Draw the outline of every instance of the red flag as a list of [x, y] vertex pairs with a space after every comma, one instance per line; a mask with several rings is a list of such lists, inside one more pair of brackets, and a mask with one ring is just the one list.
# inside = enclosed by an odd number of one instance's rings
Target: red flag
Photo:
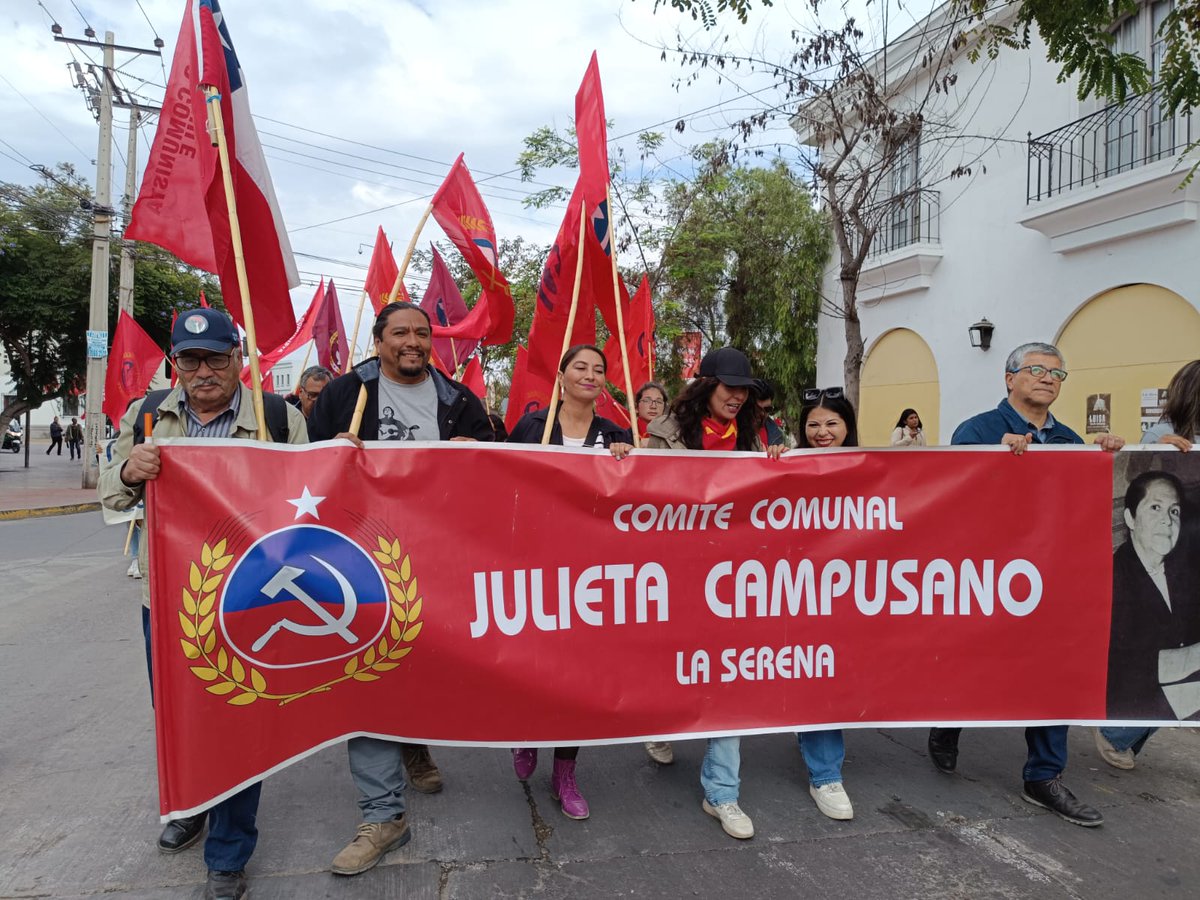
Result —
[[219, 275], [225, 304], [239, 325], [244, 325], [243, 299], [237, 277], [224, 185], [217, 152], [207, 136], [207, 102], [198, 85], [214, 85], [219, 91], [250, 292], [259, 348], [274, 348], [287, 339], [297, 326], [288, 291], [300, 282], [266, 164], [250, 114], [245, 83], [218, 0], [187, 0], [164, 103], [142, 186], [125, 237], [156, 243], [190, 264]]
[[127, 312], [120, 311], [108, 362], [102, 410], [114, 423], [120, 422], [131, 401], [144, 395], [165, 357], [163, 352]]
[[701, 346], [702, 336], [700, 332], [684, 332], [678, 337], [677, 342], [682, 360], [680, 377], [685, 380], [695, 378], [698, 374], [701, 357]]
[[636, 391], [643, 384], [651, 379], [651, 358], [653, 351], [653, 327], [654, 319], [651, 302], [648, 278], [644, 275], [638, 289], [631, 301], [623, 282], [618, 283], [622, 297], [626, 350], [629, 360], [631, 386], [626, 386], [620, 348], [615, 332], [610, 336], [604, 348], [608, 371], [608, 380], [624, 392]]
[[482, 399], [486, 396], [486, 384], [482, 367], [476, 355], [468, 361], [460, 381], [478, 397]]
[[595, 413], [625, 428], [629, 428], [629, 415], [627, 410], [616, 402], [615, 398], [606, 389], [602, 389], [595, 403]]
[[547, 379], [529, 368], [529, 356], [525, 347], [518, 345], [510, 386], [507, 409], [505, 419], [506, 428], [510, 433], [524, 414], [547, 407], [554, 386], [554, 378]]
[[[448, 267], [436, 248], [432, 246], [433, 254], [433, 263], [430, 281], [420, 305], [436, 326], [444, 327], [457, 324], [467, 317], [468, 310], [457, 285]], [[433, 343], [435, 350], [442, 359], [452, 362], [455, 369], [463, 366], [479, 344], [478, 340], [467, 338], [457, 340], [435, 337]]]
[[575, 98], [575, 124], [577, 136], [579, 161], [579, 182], [590, 211], [606, 201], [609, 172], [605, 115], [597, 55], [593, 52], [589, 65]]
[[511, 340], [515, 311], [508, 282], [498, 268], [498, 241], [490, 214], [460, 154], [432, 201], [434, 217], [467, 261], [483, 288], [480, 298], [467, 316], [452, 329], [434, 329], [438, 337], [461, 339], [475, 338], [488, 345], [504, 344]]
[[[369, 297], [376, 316], [388, 301], [399, 271], [386, 236], [380, 225], [378, 231], [364, 286]], [[398, 299], [409, 301], [409, 296], [405, 287], [402, 283]]]
[[[313, 325], [315, 317], [323, 301], [326, 288], [322, 278], [312, 300], [293, 333], [285, 342], [271, 351], [260, 356], [260, 376], [266, 378], [275, 364], [280, 360], [303, 346], [313, 339]], [[250, 367], [246, 365], [242, 370], [241, 379], [244, 384], [249, 387], [251, 383]]]
[[335, 284], [331, 278], [318, 313], [313, 317], [312, 336], [316, 344], [318, 364], [328, 369], [336, 375], [344, 374], [349, 358], [348, 343], [338, 301]]
[[208, 302], [204, 291], [201, 289], [199, 298], [200, 306], [203, 308], [211, 308]]

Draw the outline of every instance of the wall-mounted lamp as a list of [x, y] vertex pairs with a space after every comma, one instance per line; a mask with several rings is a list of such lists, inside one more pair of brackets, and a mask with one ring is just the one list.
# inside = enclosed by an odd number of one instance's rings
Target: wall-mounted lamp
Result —
[[988, 319], [984, 318], [978, 322], [969, 327], [968, 331], [972, 347], [987, 351], [991, 345], [992, 336], [994, 331], [994, 326]]

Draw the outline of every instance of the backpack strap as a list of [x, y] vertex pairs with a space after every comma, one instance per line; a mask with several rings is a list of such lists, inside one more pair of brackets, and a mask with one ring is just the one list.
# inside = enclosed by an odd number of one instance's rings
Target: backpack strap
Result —
[[[264, 393], [264, 409], [268, 430], [275, 443], [288, 443], [289, 431], [286, 399], [276, 394]], [[143, 400], [134, 423], [133, 439], [134, 445], [144, 443], [144, 418], [147, 413], [152, 414], [152, 423], [158, 423], [158, 410], [171, 389], [162, 389], [148, 393]]]

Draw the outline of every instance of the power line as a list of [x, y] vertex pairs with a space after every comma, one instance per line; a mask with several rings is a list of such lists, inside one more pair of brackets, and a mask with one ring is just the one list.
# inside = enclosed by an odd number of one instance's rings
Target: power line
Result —
[[90, 164], [93, 159], [87, 152], [83, 150], [60, 128], [50, 119], [27, 97], [18, 89], [2, 74], [0, 74], [0, 79], [27, 104], [72, 146], [80, 153], [83, 158]]

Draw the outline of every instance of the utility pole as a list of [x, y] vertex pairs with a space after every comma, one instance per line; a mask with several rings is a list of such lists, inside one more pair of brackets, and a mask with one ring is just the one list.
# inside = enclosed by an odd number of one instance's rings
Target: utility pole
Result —
[[[65, 38], [59, 25], [51, 27], [57, 42], [102, 48], [103, 54], [103, 70], [99, 77], [98, 102], [95, 107], [99, 128], [94, 226], [93, 251], [87, 341], [86, 392], [87, 396], [82, 465], [82, 488], [96, 488], [99, 474], [97, 449], [104, 436], [105, 417], [102, 409], [109, 341], [108, 330], [108, 304], [111, 224], [114, 213], [111, 203], [112, 116], [114, 105], [137, 107], [122, 100], [114, 75], [116, 50], [134, 54], [162, 55], [156, 50], [116, 45], [114, 32], [106, 31], [103, 44], [94, 41], [95, 33], [89, 26], [85, 32], [87, 39]], [[131, 128], [129, 170], [134, 172], [135, 128]], [[132, 269], [129, 273], [129, 303], [132, 310]], [[127, 185], [131, 176], [127, 172]]]
[[[137, 169], [136, 165], [137, 143], [137, 130], [139, 122], [139, 109], [136, 103], [131, 103], [129, 111], [129, 133], [127, 149], [127, 163], [123, 206], [127, 226], [135, 198]], [[134, 261], [133, 249], [130, 241], [122, 240], [118, 293], [119, 309], [133, 317]]]

